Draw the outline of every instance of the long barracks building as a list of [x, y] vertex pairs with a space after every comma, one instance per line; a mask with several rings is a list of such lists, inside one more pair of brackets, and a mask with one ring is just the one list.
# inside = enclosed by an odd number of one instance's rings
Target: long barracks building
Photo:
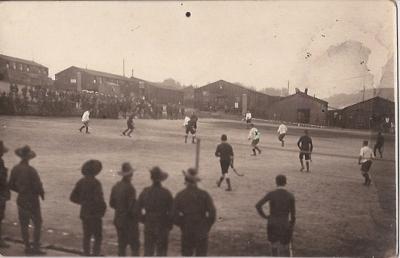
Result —
[[106, 95], [129, 96], [145, 97], [147, 100], [154, 101], [160, 104], [174, 103], [178, 104], [183, 102], [183, 91], [175, 89], [166, 88], [135, 77], [127, 77], [123, 76], [99, 71], [72, 66], [54, 75], [55, 77], [55, 87], [59, 89], [63, 89], [80, 91], [84, 90], [98, 92]]
[[279, 101], [280, 97], [278, 96], [272, 96], [246, 88], [240, 85], [235, 84], [222, 80], [220, 80], [195, 89], [194, 92], [194, 107], [203, 111], [223, 111], [231, 113], [244, 114], [248, 109], [255, 117], [266, 118], [267, 114], [267, 109], [273, 102]]

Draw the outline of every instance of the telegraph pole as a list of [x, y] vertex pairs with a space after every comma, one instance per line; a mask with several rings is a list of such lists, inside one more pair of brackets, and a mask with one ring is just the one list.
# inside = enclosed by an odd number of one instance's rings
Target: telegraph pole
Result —
[[123, 59], [123, 75], [125, 78], [125, 59]]

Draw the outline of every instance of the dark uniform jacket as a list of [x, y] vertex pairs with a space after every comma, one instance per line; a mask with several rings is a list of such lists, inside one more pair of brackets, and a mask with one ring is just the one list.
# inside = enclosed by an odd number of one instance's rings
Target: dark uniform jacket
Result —
[[131, 183], [124, 180], [122, 180], [115, 184], [112, 190], [109, 203], [111, 208], [115, 209], [114, 221], [115, 227], [123, 227], [131, 223], [138, 223], [137, 219], [134, 216], [134, 209], [136, 201], [136, 193], [135, 189]]
[[231, 145], [225, 142], [218, 144], [215, 154], [215, 156], [220, 157], [220, 160], [225, 161], [230, 161], [234, 154], [233, 153], [233, 149]]
[[195, 185], [190, 184], [183, 190], [176, 195], [174, 203], [174, 223], [181, 228], [183, 235], [192, 234], [200, 239], [208, 237], [208, 233], [215, 221], [216, 215], [216, 210], [213, 203], [211, 196], [205, 191], [200, 189]]
[[13, 168], [10, 175], [9, 186], [10, 189], [18, 193], [17, 202], [18, 207], [23, 209], [30, 210], [40, 209], [40, 205], [39, 196], [44, 196], [44, 190], [39, 176], [36, 170], [31, 166], [27, 163], [21, 162]]
[[70, 196], [70, 200], [75, 203], [81, 205], [80, 216], [81, 219], [100, 218], [104, 216], [106, 209], [106, 204], [105, 202], [101, 184], [99, 180], [92, 176], [85, 176], [77, 182]]
[[[165, 229], [170, 230], [173, 224], [172, 221], [173, 217], [172, 213], [173, 199], [172, 195], [169, 190], [163, 187], [159, 184], [153, 184], [153, 185], [144, 189], [140, 195], [138, 200], [137, 207], [137, 212], [139, 215], [141, 220], [144, 224], [146, 230], [161, 230]], [[145, 214], [143, 216], [142, 213], [143, 208], [145, 210]]]
[[7, 172], [7, 168], [5, 167], [3, 159], [0, 158], [0, 205], [5, 202], [9, 200], [10, 200], [10, 191], [8, 185], [7, 179], [8, 175]]
[[294, 224], [296, 219], [295, 214], [295, 199], [293, 194], [282, 188], [279, 188], [275, 190], [266, 194], [256, 205], [257, 209], [259, 209], [267, 202], [269, 202], [269, 207], [270, 215], [267, 223], [287, 223], [289, 220], [289, 214], [290, 216], [290, 220], [291, 224]]

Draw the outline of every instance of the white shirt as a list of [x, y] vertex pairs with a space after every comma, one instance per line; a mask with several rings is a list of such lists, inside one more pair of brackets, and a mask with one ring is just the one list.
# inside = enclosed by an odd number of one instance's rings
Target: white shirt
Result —
[[85, 111], [82, 116], [82, 122], [86, 122], [89, 121], [89, 117], [90, 113], [89, 111]]
[[255, 140], [260, 138], [260, 134], [257, 128], [254, 127], [250, 130], [248, 138], [249, 139]]
[[248, 120], [252, 118], [252, 116], [250, 112], [247, 112], [245, 117], [247, 121]]
[[374, 155], [372, 149], [368, 146], [363, 146], [360, 150], [360, 156], [362, 157], [361, 159], [361, 163], [363, 163], [374, 158]]
[[189, 121], [190, 121], [190, 117], [186, 116], [184, 119], [184, 124], [182, 125], [187, 126]]
[[277, 132], [280, 134], [286, 134], [286, 133], [288, 129], [286, 125], [282, 124], [281, 124], [278, 129]]

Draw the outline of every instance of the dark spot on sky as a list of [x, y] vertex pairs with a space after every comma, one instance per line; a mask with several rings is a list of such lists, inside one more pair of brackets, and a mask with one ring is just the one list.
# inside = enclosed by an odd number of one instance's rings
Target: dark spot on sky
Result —
[[321, 35], [322, 37], [326, 37], [326, 35], [322, 34]]
[[191, 16], [191, 12], [186, 12], [186, 17], [190, 18], [189, 17]]

